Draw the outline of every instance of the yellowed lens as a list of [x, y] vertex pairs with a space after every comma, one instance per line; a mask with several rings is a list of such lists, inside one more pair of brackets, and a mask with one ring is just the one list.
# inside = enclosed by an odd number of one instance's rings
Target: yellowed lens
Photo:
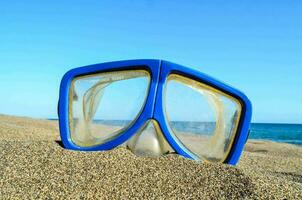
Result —
[[165, 111], [170, 130], [172, 131], [180, 143], [181, 143], [201, 160], [223, 162], [226, 158], [229, 152], [235, 136], [239, 122], [241, 111], [241, 105], [238, 100], [225, 93], [207, 85], [189, 78], [174, 74], [173, 74], [168, 77], [165, 88]]
[[150, 82], [150, 75], [147, 71], [141, 70], [128, 70], [126, 71], [108, 72], [78, 77], [73, 80], [69, 94], [69, 118], [71, 134], [71, 138], [74, 143], [79, 146], [93, 146], [98, 145], [110, 140], [129, 127], [138, 116], [142, 109], [146, 99]]

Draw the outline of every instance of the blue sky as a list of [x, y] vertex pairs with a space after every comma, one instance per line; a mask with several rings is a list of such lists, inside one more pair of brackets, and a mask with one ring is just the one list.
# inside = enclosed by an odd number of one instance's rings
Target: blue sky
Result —
[[67, 70], [76, 67], [91, 64], [117, 60], [141, 58], [160, 58], [198, 69], [243, 91], [249, 96], [254, 106], [253, 122], [260, 122], [302, 123], [302, 14], [302, 1], [262, 1], [258, 0], [242, 1], [121, 1], [117, 4], [112, 1], [32, 1], [0, 1], [0, 113], [28, 116], [42, 118], [55, 118], [60, 79]]

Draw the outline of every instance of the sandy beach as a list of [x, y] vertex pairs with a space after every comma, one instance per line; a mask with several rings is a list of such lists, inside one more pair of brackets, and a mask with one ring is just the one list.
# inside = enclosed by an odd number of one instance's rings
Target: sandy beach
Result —
[[302, 148], [294, 145], [264, 141], [248, 141], [244, 152], [238, 165], [234, 167], [222, 164], [197, 163], [177, 155], [169, 155], [157, 158], [138, 157], [123, 147], [104, 152], [79, 152], [66, 150], [60, 146], [59, 128], [56, 121], [52, 121], [0, 115], [0, 199], [7, 199], [11, 198], [20, 199], [64, 199], [68, 197], [74, 199], [126, 199], [130, 198], [137, 199], [243, 199], [302, 199]]

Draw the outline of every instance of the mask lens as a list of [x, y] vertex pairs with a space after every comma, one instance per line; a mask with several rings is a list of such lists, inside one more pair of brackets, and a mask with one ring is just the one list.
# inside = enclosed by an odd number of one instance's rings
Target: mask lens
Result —
[[170, 75], [166, 83], [165, 104], [166, 118], [170, 129], [179, 143], [200, 159], [203, 160], [222, 162], [226, 159], [229, 152], [235, 136], [239, 122], [241, 110], [241, 105], [238, 100], [214, 88], [194, 80], [178, 75]]
[[109, 72], [83, 76], [75, 78], [72, 82], [69, 94], [69, 121], [71, 138], [74, 143], [79, 146], [84, 146], [88, 147], [102, 144], [112, 139], [129, 127], [139, 115], [144, 105], [147, 96], [150, 80], [150, 76], [148, 72], [143, 70], [129, 70], [125, 71]]

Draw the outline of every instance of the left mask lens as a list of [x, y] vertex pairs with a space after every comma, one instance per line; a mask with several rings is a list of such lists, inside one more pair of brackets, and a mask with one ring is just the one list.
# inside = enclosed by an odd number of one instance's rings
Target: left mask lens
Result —
[[145, 103], [147, 97], [150, 80], [150, 75], [147, 71], [141, 70], [128, 70], [126, 71], [122, 71], [108, 72], [96, 74], [77, 77], [72, 81], [69, 93], [69, 122], [71, 138], [74, 143], [79, 146], [84, 146], [88, 147], [102, 144], [115, 137], [129, 127], [139, 115]]

